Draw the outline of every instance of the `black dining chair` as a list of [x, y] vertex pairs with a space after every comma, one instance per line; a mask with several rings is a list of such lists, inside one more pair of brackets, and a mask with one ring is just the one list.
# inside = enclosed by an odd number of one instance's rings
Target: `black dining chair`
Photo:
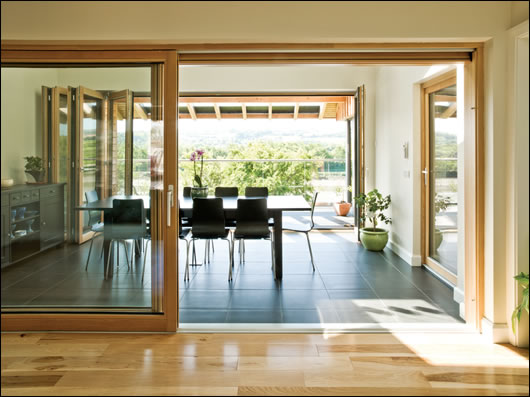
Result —
[[191, 228], [187, 227], [183, 227], [182, 218], [182, 210], [179, 209], [179, 238], [180, 240], [184, 240], [186, 243], [186, 267], [184, 275], [184, 281], [189, 281], [189, 257], [190, 239], [188, 238], [191, 231]]
[[183, 188], [183, 197], [186, 198], [190, 198], [191, 196], [191, 187], [189, 186], [187, 186]]
[[310, 241], [309, 236], [309, 232], [313, 231], [314, 225], [313, 216], [316, 202], [318, 194], [318, 192], [315, 192], [313, 198], [310, 216], [310, 223], [305, 225], [300, 226], [296, 225], [297, 226], [291, 226], [287, 225], [282, 228], [282, 231], [289, 231], [293, 232], [304, 233], [307, 239], [311, 260], [313, 271], [315, 270], [314, 260]]
[[[88, 211], [89, 218], [88, 221], [88, 225], [93, 233], [94, 232], [90, 240], [90, 246], [85, 268], [85, 271], [87, 271], [94, 240], [98, 236], [104, 233], [104, 222], [101, 222], [101, 218], [102, 214], [101, 211]], [[96, 190], [93, 190], [85, 192], [85, 196], [87, 204], [94, 202], [99, 200], [98, 194]], [[103, 246], [102, 244], [101, 256], [103, 255]]]
[[[108, 275], [111, 264], [110, 260], [113, 249], [113, 243], [122, 242], [125, 248], [128, 270], [129, 266], [128, 250], [126, 240], [133, 240], [137, 241], [145, 238], [149, 238], [145, 213], [144, 204], [143, 199], [113, 199], [113, 206], [110, 217], [111, 224], [107, 225], [111, 245], [109, 251], [109, 255], [107, 263], [107, 273]], [[117, 261], [119, 267], [119, 246], [117, 246]], [[131, 253], [131, 266], [132, 264], [132, 251]], [[144, 266], [145, 264], [145, 256], [144, 258]]]
[[246, 187], [245, 190], [245, 196], [248, 197], [268, 197], [269, 195], [268, 188], [266, 187]]
[[215, 197], [238, 197], [239, 193], [238, 188], [236, 187], [216, 187], [215, 190]]
[[[272, 266], [274, 267], [274, 251], [273, 234], [268, 224], [268, 217], [267, 200], [264, 198], [250, 198], [246, 199], [238, 199], [236, 215], [236, 227], [233, 233], [232, 244], [232, 254], [234, 251], [235, 240], [251, 240], [263, 239], [271, 241]], [[245, 254], [240, 255], [240, 263], [245, 261]], [[232, 263], [235, 261], [232, 256]]]
[[200, 239], [207, 240], [222, 239], [228, 241], [229, 251], [229, 280], [232, 280], [232, 265], [231, 244], [229, 236], [230, 230], [225, 225], [225, 218], [222, 198], [195, 198], [193, 201], [192, 220], [193, 218], [192, 231], [192, 241]]

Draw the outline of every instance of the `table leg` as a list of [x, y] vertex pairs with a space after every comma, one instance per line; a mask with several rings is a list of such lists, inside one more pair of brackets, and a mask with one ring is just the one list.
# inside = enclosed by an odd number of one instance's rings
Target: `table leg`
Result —
[[275, 211], [273, 216], [274, 222], [274, 238], [275, 260], [275, 280], [281, 280], [283, 275], [283, 263], [282, 240], [282, 211]]

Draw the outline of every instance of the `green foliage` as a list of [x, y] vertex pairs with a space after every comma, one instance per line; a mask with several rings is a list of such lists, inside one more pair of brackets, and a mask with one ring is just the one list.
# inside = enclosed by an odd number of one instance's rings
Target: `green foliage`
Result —
[[[234, 161], [205, 162], [202, 180], [203, 186], [209, 186], [211, 194], [216, 186], [237, 186], [242, 193], [247, 186], [263, 186], [268, 188], [271, 195], [303, 195], [307, 200], [311, 199], [314, 189], [310, 182], [317, 177], [320, 164], [316, 162], [292, 161], [275, 161], [285, 159], [293, 159], [302, 160], [344, 158], [344, 148], [333, 146], [328, 147], [317, 144], [289, 143], [262, 141], [255, 141], [245, 144], [232, 144], [222, 147], [203, 147], [209, 153], [209, 157], [218, 160], [229, 159]], [[191, 186], [194, 180], [193, 163], [181, 157], [179, 164], [181, 186]], [[191, 147], [181, 146], [180, 153], [189, 153]]]
[[378, 219], [386, 224], [392, 223], [391, 218], [384, 215], [383, 211], [389, 208], [391, 201], [391, 195], [384, 197], [376, 188], [366, 194], [362, 193], [354, 199], [357, 205], [362, 209], [361, 214], [361, 221], [363, 222], [367, 219], [369, 219], [375, 232], [378, 223]]
[[522, 272], [514, 277], [523, 288], [523, 295], [521, 303], [515, 308], [512, 314], [512, 330], [515, 335], [516, 321], [519, 322], [521, 317], [522, 311], [525, 310], [529, 314], [529, 273]]
[[25, 169], [25, 171], [42, 171], [44, 170], [42, 158], [38, 156], [27, 156], [23, 158], [26, 160]]
[[437, 193], [436, 192], [434, 201], [435, 211], [437, 214], [441, 211], [445, 211], [450, 204], [451, 203], [450, 198], [446, 196], [442, 196]]

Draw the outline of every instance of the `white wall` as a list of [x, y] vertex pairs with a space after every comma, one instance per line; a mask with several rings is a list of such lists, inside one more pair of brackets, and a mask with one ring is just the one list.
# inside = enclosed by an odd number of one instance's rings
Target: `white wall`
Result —
[[[506, 144], [503, 140], [506, 129], [505, 107], [506, 101], [506, 31], [519, 21], [528, 20], [528, 7], [519, 3], [498, 1], [487, 2], [459, 1], [414, 2], [410, 1], [386, 2], [203, 2], [128, 2], [125, 8], [123, 2], [31, 2], [1, 1], [1, 35], [3, 40], [120, 40], [135, 41], [142, 40], [199, 43], [232, 42], [313, 42], [434, 41], [460, 41], [479, 40], [487, 42], [485, 65], [485, 133], [486, 146], [485, 205], [486, 209], [485, 230], [486, 253], [485, 316], [490, 322], [506, 324], [506, 242], [504, 238], [498, 238], [505, 228], [502, 219], [505, 215], [506, 201], [504, 196], [494, 192], [506, 192], [507, 171], [503, 164], [505, 160]], [[116, 23], [116, 17], [128, 23]]]
[[25, 156], [42, 156], [42, 135], [41, 86], [57, 86], [57, 72], [53, 69], [32, 69], [24, 68], [10, 69], [2, 68], [1, 75], [1, 178], [14, 178], [15, 184], [26, 183], [26, 178], [24, 172]]
[[137, 91], [150, 91], [150, 68], [70, 68], [66, 69], [52, 68], [1, 68], [1, 171], [2, 178], [13, 178], [15, 184], [26, 183], [26, 178], [24, 172], [25, 156], [36, 155], [42, 157], [42, 121], [41, 86], [53, 87], [58, 86], [66, 87], [83, 85], [96, 90], [119, 90], [127, 88]]
[[[421, 199], [417, 190], [422, 187], [416, 182], [421, 181], [421, 164], [417, 161], [421, 151], [421, 138], [419, 134], [419, 124], [414, 121], [419, 115], [414, 96], [415, 84], [425, 77], [430, 67], [407, 67], [393, 66], [378, 68], [376, 75], [375, 110], [375, 150], [376, 156], [375, 187], [384, 195], [391, 194], [392, 202], [389, 214], [393, 219], [392, 225], [388, 226], [390, 230], [390, 245], [394, 251], [410, 264], [417, 266], [421, 265], [421, 247], [418, 243], [421, 231], [417, 208], [421, 208]], [[405, 160], [402, 147], [407, 142], [409, 147], [409, 157]]]

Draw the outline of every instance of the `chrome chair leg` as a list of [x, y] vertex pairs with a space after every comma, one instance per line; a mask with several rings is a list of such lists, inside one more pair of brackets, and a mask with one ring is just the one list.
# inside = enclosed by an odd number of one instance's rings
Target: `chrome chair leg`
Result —
[[86, 271], [87, 271], [90, 257], [93, 244], [94, 240], [94, 236], [91, 240], [89, 251], [86, 263], [85, 270]]
[[310, 254], [313, 270], [314, 272], [315, 270], [315, 268], [313, 256], [312, 249], [309, 237], [309, 233], [305, 233], [307, 240]]
[[187, 239], [186, 241], [186, 268], [184, 276], [184, 281], [189, 281], [189, 251], [190, 243]]
[[148, 238], [145, 245], [144, 254], [143, 266], [142, 275], [142, 283], [144, 280], [145, 268], [146, 262], [147, 252], [147, 248], [148, 242], [149, 244], [151, 240], [149, 239]]
[[113, 249], [113, 241], [110, 242], [109, 250], [108, 254], [106, 271], [104, 277], [107, 280], [110, 273], [110, 266], [114, 266], [113, 265], [111, 262], [112, 253]]
[[229, 238], [225, 239], [228, 243], [229, 253], [229, 276], [228, 281], [232, 281], [233, 277], [232, 276], [232, 266], [233, 254], [233, 250], [234, 242], [232, 238], [232, 243]]

